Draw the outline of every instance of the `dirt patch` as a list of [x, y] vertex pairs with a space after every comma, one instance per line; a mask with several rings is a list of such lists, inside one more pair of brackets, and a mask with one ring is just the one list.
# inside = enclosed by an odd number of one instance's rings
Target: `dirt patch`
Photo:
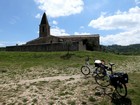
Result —
[[0, 99], [0, 103], [1, 105], [8, 104], [17, 104], [44, 105], [72, 105], [70, 104], [76, 105], [80, 105], [85, 103], [89, 105], [95, 103], [99, 102], [100, 96], [95, 96], [95, 90], [96, 85], [93, 78], [91, 77], [86, 78], [82, 75], [60, 75], [62, 76], [57, 76], [41, 78], [29, 80], [22, 80], [17, 83], [3, 84], [0, 85], [0, 92], [1, 90]]
[[18, 84], [20, 85], [28, 83], [31, 83], [43, 81], [49, 81], [60, 80], [61, 81], [66, 80], [72, 78], [75, 80], [76, 79], [82, 78], [81, 77], [81, 75], [73, 75], [69, 76], [60, 76], [48, 77], [35, 79], [29, 80], [22, 80], [17, 83], [4, 84], [0, 85], [0, 87], [4, 87], [10, 85], [17, 85], [15, 84], [19, 85]]

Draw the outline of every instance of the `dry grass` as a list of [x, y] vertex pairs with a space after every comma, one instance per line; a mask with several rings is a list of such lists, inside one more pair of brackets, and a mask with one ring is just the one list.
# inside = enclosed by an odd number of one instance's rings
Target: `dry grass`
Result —
[[[29, 73], [21, 74], [24, 76], [20, 77], [19, 75], [15, 75], [18, 76], [12, 79], [14, 80], [9, 81], [9, 78], [4, 78], [3, 76], [2, 82], [0, 86], [1, 87], [0, 89], [1, 93], [0, 97], [1, 104], [21, 104], [21, 105], [25, 104], [30, 105], [30, 104], [37, 105], [55, 104], [56, 105], [68, 105], [66, 104], [73, 105], [85, 104], [89, 105], [94, 103], [98, 103], [100, 99], [99, 95], [96, 96], [95, 86], [97, 86], [95, 83], [94, 78], [90, 76], [87, 78], [86, 78], [81, 74], [79, 69], [75, 68], [67, 68], [67, 70], [78, 70], [79, 72], [79, 74], [73, 75], [73, 73], [67, 74], [60, 74], [56, 72], [60, 71], [52, 68], [46, 70], [49, 71], [53, 74], [51, 75], [44, 75], [44, 70], [38, 70], [43, 68], [39, 67], [34, 67], [36, 68], [31, 67], [30, 69], [31, 69]], [[41, 72], [35, 72], [36, 70]], [[17, 80], [14, 79], [17, 78]]]
[[[111, 99], [109, 96], [114, 92], [112, 87], [105, 89], [100, 88], [95, 82], [93, 77], [90, 75], [86, 78], [81, 74], [80, 69], [81, 65], [84, 64], [84, 60], [87, 55], [89, 55], [91, 59], [93, 57], [92, 52], [74, 52], [73, 56], [69, 59], [62, 59], [61, 57], [64, 53], [26, 53], [13, 53], [0, 53], [0, 104], [3, 105], [102, 105], [100, 104], [108, 105], [112, 105]], [[118, 71], [124, 71], [130, 73], [130, 81], [128, 85], [128, 96], [134, 105], [138, 104], [139, 95], [140, 93], [138, 92], [140, 85], [137, 84], [140, 78], [138, 75], [140, 71], [140, 56], [122, 56], [108, 54], [99, 53], [98, 55], [100, 59], [104, 59], [108, 62], [113, 62], [117, 65], [113, 68]], [[96, 52], [94, 52], [94, 55], [97, 55]], [[107, 57], [110, 55], [111, 57]], [[135, 74], [137, 77], [136, 79]]]

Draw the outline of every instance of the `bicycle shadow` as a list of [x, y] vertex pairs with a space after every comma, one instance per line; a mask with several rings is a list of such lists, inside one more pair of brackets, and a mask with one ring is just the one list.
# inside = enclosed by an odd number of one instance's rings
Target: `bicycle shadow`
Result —
[[118, 93], [113, 92], [111, 98], [111, 102], [115, 105], [132, 105], [132, 102], [130, 98], [128, 97], [122, 98], [124, 97], [120, 97], [116, 94]]
[[108, 87], [105, 87], [107, 88], [97, 86], [97, 87], [94, 88], [99, 91], [100, 91], [100, 95], [98, 92], [99, 95], [101, 96], [101, 95], [110, 97], [111, 101], [112, 104], [115, 105], [132, 105], [131, 99], [128, 97], [124, 97], [126, 98], [121, 97], [114, 91], [112, 91], [111, 87], [109, 91]]

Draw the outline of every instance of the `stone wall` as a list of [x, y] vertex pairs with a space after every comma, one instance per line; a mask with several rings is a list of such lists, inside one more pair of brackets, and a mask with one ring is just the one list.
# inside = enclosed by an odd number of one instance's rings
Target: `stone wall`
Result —
[[36, 52], [45, 51], [49, 51], [47, 52], [54, 51], [68, 51], [68, 47], [70, 51], [76, 51], [80, 50], [79, 47], [79, 42], [74, 42], [70, 44], [63, 43], [59, 43], [47, 44], [31, 45], [27, 45], [13, 46], [8, 46], [6, 47], [6, 51], [38, 51]]
[[5, 51], [7, 49], [4, 47], [0, 47], [0, 51]]

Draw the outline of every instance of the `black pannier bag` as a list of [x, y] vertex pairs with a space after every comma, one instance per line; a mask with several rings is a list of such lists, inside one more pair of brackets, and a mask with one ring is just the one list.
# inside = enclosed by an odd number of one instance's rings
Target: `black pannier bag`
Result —
[[111, 85], [116, 86], [117, 86], [117, 84], [121, 83], [126, 84], [124, 83], [128, 83], [128, 74], [126, 73], [115, 73], [110, 76], [110, 81]]
[[122, 76], [122, 82], [124, 83], [128, 83], [128, 74], [127, 73], [123, 73]]
[[118, 75], [116, 75], [112, 74], [111, 76], [110, 74], [110, 84], [114, 86], [117, 86], [119, 82], [119, 78]]

